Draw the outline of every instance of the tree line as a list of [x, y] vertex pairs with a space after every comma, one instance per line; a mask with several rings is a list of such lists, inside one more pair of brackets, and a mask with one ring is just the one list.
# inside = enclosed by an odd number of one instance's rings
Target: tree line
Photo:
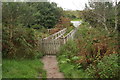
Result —
[[31, 59], [42, 56], [42, 55], [39, 48], [40, 47], [39, 42], [39, 41], [43, 35], [44, 36], [48, 35], [46, 30], [49, 28], [53, 28], [59, 20], [62, 15], [62, 8], [59, 7], [58, 8], [56, 3], [44, 2], [37, 2], [39, 3], [34, 2], [30, 3], [31, 2], [3, 2], [2, 5], [2, 37], [2, 42], [3, 58], [17, 58], [24, 59], [28, 58]]
[[35, 3], [37, 2], [32, 3], [28, 2], [27, 3], [25, 2], [10, 2], [8, 3], [4, 3], [2, 4], [3, 10], [2, 12], [3, 16], [3, 25], [5, 26], [12, 25], [10, 26], [15, 26], [19, 24], [20, 24], [27, 27], [27, 26], [30, 27], [33, 25], [37, 24], [40, 28], [42, 26], [48, 28], [52, 28], [57, 22], [62, 14], [61, 11], [62, 13], [62, 8], [56, 6], [58, 5], [55, 3], [43, 2]]

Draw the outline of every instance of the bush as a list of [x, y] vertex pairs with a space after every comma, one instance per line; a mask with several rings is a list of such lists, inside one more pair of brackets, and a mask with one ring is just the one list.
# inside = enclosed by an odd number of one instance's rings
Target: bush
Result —
[[61, 47], [59, 56], [60, 55], [62, 55], [63, 54], [69, 57], [70, 59], [70, 55], [71, 56], [75, 55], [76, 52], [76, 55], [78, 51], [77, 47], [77, 43], [76, 45], [75, 41], [70, 40], [62, 47]]
[[111, 37], [109, 37], [110, 33], [109, 35], [104, 32], [105, 31], [101, 29], [101, 31], [100, 31], [97, 29], [93, 28], [81, 27], [76, 34], [76, 41], [78, 45], [79, 51], [79, 55], [84, 56], [86, 56], [88, 63], [94, 61], [94, 59], [97, 59], [99, 55], [99, 58], [101, 58], [105, 55], [114, 54], [112, 53], [117, 53], [118, 46], [116, 45], [118, 44], [116, 38], [117, 38], [116, 34]]
[[82, 70], [77, 68], [81, 68], [81, 65], [76, 64], [75, 62], [81, 58], [80, 56], [77, 56], [78, 51], [77, 44], [76, 45], [75, 41], [69, 40], [71, 41], [68, 41], [65, 45], [61, 47], [60, 53], [58, 55], [58, 59], [59, 63], [60, 71], [63, 72], [65, 77], [68, 78], [85, 78], [86, 77], [87, 79], [88, 75]]
[[66, 28], [70, 27], [71, 23], [70, 24], [70, 19], [65, 17], [61, 16], [58, 23], [55, 25], [55, 27], [60, 28]]
[[118, 64], [118, 54], [112, 54], [108, 56], [104, 56], [103, 59], [98, 61], [97, 65], [90, 65], [86, 70], [88, 74], [94, 78], [112, 78], [119, 77], [119, 73], [118, 72], [120, 68]]
[[3, 48], [2, 46], [3, 52], [3, 58], [17, 58], [17, 59], [19, 58], [24, 59], [22, 58], [27, 58], [31, 59], [35, 58], [36, 55], [38, 55], [39, 47], [40, 46], [38, 40], [39, 42], [40, 37], [39, 36], [34, 29], [25, 28], [19, 27], [20, 28], [16, 27], [16, 29], [14, 26], [12, 30], [7, 27], [3, 27], [3, 35], [2, 42]]
[[[116, 71], [120, 68], [119, 67], [117, 63], [118, 55], [117, 49], [118, 51], [118, 43], [116, 34], [109, 34], [102, 29], [94, 28], [90, 28], [82, 26], [78, 29], [78, 30], [75, 36], [75, 40], [71, 42], [71, 41], [66, 44], [62, 47], [60, 51], [60, 55], [58, 57], [59, 64], [62, 72], [66, 75], [71, 78], [75, 77], [84, 78], [111, 78], [118, 77], [118, 72]], [[67, 67], [63, 68], [63, 66], [68, 66], [66, 65], [70, 66], [70, 65], [74, 66], [74, 68], [70, 68], [70, 70], [66, 71]], [[76, 76], [72, 75], [74, 74], [78, 76]], [[83, 74], [80, 74], [81, 73]]]
[[48, 34], [48, 32], [46, 28], [40, 25], [36, 24], [30, 27], [37, 30], [35, 31], [38, 31], [45, 34]]

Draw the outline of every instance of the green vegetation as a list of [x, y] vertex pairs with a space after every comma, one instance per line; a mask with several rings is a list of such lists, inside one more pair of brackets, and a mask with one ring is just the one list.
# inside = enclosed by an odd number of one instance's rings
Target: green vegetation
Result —
[[81, 19], [73, 19], [70, 21], [81, 21]]
[[65, 36], [76, 27], [70, 26], [72, 27], [68, 27], [65, 34], [63, 35]]
[[[109, 2], [95, 2], [91, 0], [90, 1], [88, 4], [85, 4], [85, 9], [82, 11], [78, 11], [79, 16], [80, 17], [76, 19], [82, 18], [82, 23], [78, 29], [75, 36], [74, 40], [72, 41], [66, 42], [68, 43], [63, 46], [62, 46], [59, 54], [58, 55], [58, 59], [59, 63], [60, 71], [63, 72], [66, 78], [119, 78], [119, 73], [120, 67], [118, 62], [119, 58], [119, 51], [120, 53], [119, 46], [119, 42], [118, 36], [120, 33], [118, 26], [119, 26], [120, 21], [119, 19], [120, 15], [120, 11], [119, 6], [120, 8], [120, 2], [119, 2], [114, 5], [113, 3]], [[75, 16], [66, 12], [66, 16], [68, 16], [72, 18], [70, 19], [76, 20]]]
[[3, 27], [3, 36], [4, 34], [3, 38], [3, 42], [2, 40], [3, 44], [3, 58], [16, 59], [26, 59], [26, 58], [30, 59], [34, 59], [40, 54], [42, 54], [38, 51], [40, 51], [39, 48], [40, 45], [37, 44], [40, 42], [38, 42], [41, 36], [42, 35], [35, 30], [33, 29], [18, 27], [20, 28], [14, 28], [13, 32], [12, 33], [12, 37], [13, 35], [12, 39], [9, 33], [9, 30], [11, 30], [7, 27]]
[[[30, 3], [22, 2], [6, 2], [2, 3], [2, 38], [2, 52], [3, 64], [2, 66], [3, 78], [38, 78], [38, 77], [42, 78], [46, 78], [46, 71], [43, 70], [43, 64], [40, 59], [44, 56], [41, 52], [40, 46], [40, 39], [41, 39], [50, 35], [50, 34], [47, 29], [54, 29], [52, 30], [54, 31], [51, 30], [51, 34], [55, 32], [64, 28], [68, 28], [65, 34], [66, 35], [74, 28], [72, 23], [70, 23], [71, 20], [76, 21], [78, 21], [82, 19], [82, 23], [78, 29], [73, 40], [68, 41], [65, 45], [62, 46], [59, 53], [57, 57], [59, 63], [60, 71], [63, 72], [66, 78], [118, 78], [119, 76], [118, 72], [120, 68], [119, 63], [118, 65], [119, 51], [120, 53], [119, 46], [118, 36], [120, 33], [118, 26], [120, 26], [120, 2], [119, 2], [114, 5], [113, 3], [107, 2], [94, 2], [91, 0], [90, 1], [89, 3], [85, 5], [85, 9], [82, 11], [63, 11], [63, 9], [59, 7], [58, 8], [56, 3], [44, 2], [37, 3], [35, 2]], [[1, 27], [1, 22], [0, 25]], [[0, 66], [1, 68], [1, 63]]]
[[[13, 3], [15, 2], [8, 3], [6, 2], [2, 4], [3, 6], [3, 12], [2, 10], [3, 16], [2, 14], [3, 18], [2, 22], [3, 24], [3, 58], [27, 58], [32, 59], [36, 57], [36, 56], [40, 54], [39, 46], [40, 48], [39, 41], [40, 39], [45, 37], [49, 35], [47, 31], [47, 28], [52, 28], [57, 22], [62, 14], [59, 12], [63, 10], [57, 6], [55, 3], [44, 2], [42, 3], [27, 3], [23, 2], [19, 3], [20, 2]], [[50, 14], [47, 14], [48, 13]]]
[[99, 76], [101, 78], [110, 78], [119, 77], [119, 73], [120, 67], [118, 64], [118, 54], [110, 54], [108, 57], [108, 55], [103, 57], [101, 60], [99, 60], [97, 65], [91, 65], [87, 68], [86, 72], [87, 70], [88, 75], [92, 77], [92, 78], [96, 78], [96, 76]]
[[56, 25], [55, 27], [57, 28], [61, 28], [59, 29], [63, 28], [67, 28], [66, 33], [65, 32], [64, 36], [68, 34], [70, 31], [74, 29], [74, 27], [72, 23], [70, 22], [70, 18], [67, 18], [62, 16], [59, 21]]
[[120, 2], [113, 4], [113, 2], [95, 2], [91, 0], [88, 4], [85, 4], [86, 7], [85, 8], [82, 12], [81, 10], [81, 15], [80, 13], [82, 20], [83, 18], [83, 21], [87, 22], [93, 27], [95, 27], [104, 28], [108, 33], [112, 31], [113, 32], [114, 32], [118, 31], [118, 27], [120, 24], [119, 25], [120, 21], [119, 19], [120, 15], [120, 7], [119, 9], [120, 5]]
[[40, 39], [48, 36], [49, 34], [47, 30], [49, 28], [54, 28], [54, 27], [62, 15], [62, 8], [58, 7], [57, 7], [56, 3], [44, 2], [37, 3], [35, 2], [31, 3], [21, 2], [6, 2], [2, 3], [2, 28], [2, 47], [3, 69], [3, 78], [35, 78], [39, 77], [44, 78], [46, 77], [46, 74], [44, 70], [43, 69], [43, 65], [39, 59], [43, 57], [43, 55], [41, 52], [40, 45]]
[[82, 69], [77, 69], [81, 67], [79, 64], [74, 63], [75, 61], [80, 59], [80, 56], [77, 56], [78, 51], [79, 49], [77, 47], [77, 43], [76, 45], [75, 41], [68, 41], [67, 44], [66, 44], [62, 47], [61, 48], [60, 52], [58, 56], [59, 65], [60, 69], [60, 71], [64, 73], [65, 78], [85, 78], [85, 75], [87, 78], [87, 76], [84, 70]]
[[42, 62], [38, 59], [32, 60], [13, 60], [3, 59], [3, 64], [2, 69], [3, 67], [3, 73], [2, 74], [3, 78], [39, 78], [37, 77], [41, 78], [45, 78], [46, 77], [46, 73], [43, 69], [43, 63], [40, 63]]
[[2, 77], [2, 64], [0, 64], [0, 80]]
[[76, 10], [78, 11], [73, 11], [67, 10], [69, 11], [63, 11], [64, 15], [63, 13], [64, 17], [70, 18], [71, 20], [78, 19], [80, 18], [79, 13], [81, 11]]
[[86, 26], [82, 25], [81, 26], [76, 34], [75, 39], [74, 41], [70, 41], [62, 47], [61, 48], [60, 52], [58, 56], [59, 65], [61, 73], [62, 72], [63, 72], [66, 78], [111, 78], [118, 77], [118, 71], [120, 68], [117, 62], [118, 60], [118, 54], [117, 50], [118, 50], [117, 42], [116, 37], [117, 39], [117, 34], [108, 34], [104, 29], [94, 28], [84, 27]]
[[49, 28], [53, 28], [54, 26], [62, 15], [62, 8], [57, 7], [56, 3], [43, 2], [41, 3], [42, 2], [37, 3], [35, 2], [31, 3], [19, 2], [21, 3], [17, 2], [13, 2], [9, 3], [6, 2], [2, 4], [3, 12], [2, 10], [3, 16], [2, 14], [3, 18], [2, 19], [3, 25], [13, 27], [17, 25], [21, 25], [25, 27], [32, 27], [33, 25], [37, 25], [39, 26], [35, 28], [38, 29], [42, 27]]

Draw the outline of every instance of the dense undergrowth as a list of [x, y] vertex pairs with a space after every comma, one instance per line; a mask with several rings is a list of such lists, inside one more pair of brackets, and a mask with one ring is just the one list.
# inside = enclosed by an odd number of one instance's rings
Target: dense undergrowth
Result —
[[39, 57], [43, 55], [39, 55], [40, 53], [39, 45], [39, 41], [43, 33], [40, 34], [40, 32], [38, 32], [35, 30], [31, 28], [32, 29], [27, 28], [17, 27], [12, 30], [12, 32], [10, 32], [11, 30], [7, 27], [3, 27], [3, 38], [2, 42], [3, 48], [2, 46], [3, 50], [3, 58], [16, 59], [34, 59], [39, 56]]
[[[39, 77], [43, 78], [46, 77], [46, 71], [43, 70], [43, 65], [39, 59], [44, 55], [39, 51], [41, 51], [39, 47], [40, 47], [39, 42], [39, 41], [43, 35], [44, 33], [45, 35], [45, 33], [37, 31], [37, 30], [31, 28], [17, 27], [13, 27], [13, 29], [12, 30], [7, 27], [4, 26], [3, 28], [3, 32], [2, 49], [2, 58], [3, 56], [2, 65], [2, 73], [3, 71], [2, 76], [4, 78], [35, 78]], [[12, 33], [11, 35], [9, 34]]]
[[[3, 70], [3, 78], [34, 78], [39, 77], [37, 74], [42, 74], [40, 77], [45, 77], [45, 71], [43, 71], [42, 67], [43, 65], [39, 59], [43, 57], [43, 53], [41, 53], [40, 44], [40, 40], [50, 35], [50, 34], [47, 29], [56, 28], [59, 26], [55, 24], [59, 24], [60, 27], [57, 28], [63, 28], [69, 27], [71, 21], [63, 17], [60, 21], [64, 22], [65, 20], [67, 23], [58, 23], [58, 19], [59, 20], [62, 15], [60, 12], [62, 9], [57, 7], [55, 3], [51, 3], [47, 2], [49, 3], [4, 3], [3, 6], [3, 11], [2, 11], [4, 15], [1, 16], [3, 17], [2, 24], [2, 50], [3, 66], [2, 64]], [[50, 13], [49, 15], [45, 14], [43, 13]], [[55, 33], [55, 31], [52, 32]], [[31, 70], [32, 72], [32, 73], [30, 72]], [[1, 68], [1, 64], [0, 66]]]
[[63, 72], [66, 78], [112, 78], [119, 77], [118, 70], [119, 72], [118, 57], [118, 46], [117, 37], [118, 39], [117, 33], [112, 33], [108, 34], [104, 29], [91, 28], [81, 25], [81, 26], [78, 30], [75, 36], [75, 40], [74, 41], [70, 41], [62, 47], [61, 48], [60, 52], [58, 56], [59, 65], [61, 73], [62, 72]]
[[[69, 18], [62, 17], [63, 15], [62, 13], [63, 9], [59, 7], [57, 7], [57, 4], [52, 2], [53, 3], [48, 2], [38, 3], [28, 3], [24, 2], [20, 3], [16, 2], [15, 4], [14, 2], [8, 3], [7, 2], [2, 4], [2, 9], [3, 7], [2, 14], [2, 50], [3, 66], [2, 64], [3, 70], [3, 78], [35, 78], [40, 76], [41, 77], [45, 77], [45, 71], [43, 71], [42, 67], [43, 65], [39, 59], [43, 57], [43, 53], [41, 53], [40, 44], [40, 39], [49, 36], [50, 34], [47, 29], [56, 28], [58, 28], [57, 27], [61, 29], [67, 27], [68, 29], [70, 25], [70, 21]], [[57, 32], [53, 30], [53, 33]], [[68, 30], [70, 31], [69, 28]], [[1, 68], [1, 63], [0, 66]], [[59, 22], [60, 20], [60, 24]], [[50, 14], [47, 14], [48, 13]]]

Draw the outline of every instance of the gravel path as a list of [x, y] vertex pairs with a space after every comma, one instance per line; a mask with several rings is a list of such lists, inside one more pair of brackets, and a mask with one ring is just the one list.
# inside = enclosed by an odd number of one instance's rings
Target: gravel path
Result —
[[44, 68], [47, 72], [47, 78], [64, 78], [63, 74], [60, 72], [59, 71], [58, 63], [56, 57], [57, 56], [44, 56], [42, 60], [42, 61], [44, 64]]

